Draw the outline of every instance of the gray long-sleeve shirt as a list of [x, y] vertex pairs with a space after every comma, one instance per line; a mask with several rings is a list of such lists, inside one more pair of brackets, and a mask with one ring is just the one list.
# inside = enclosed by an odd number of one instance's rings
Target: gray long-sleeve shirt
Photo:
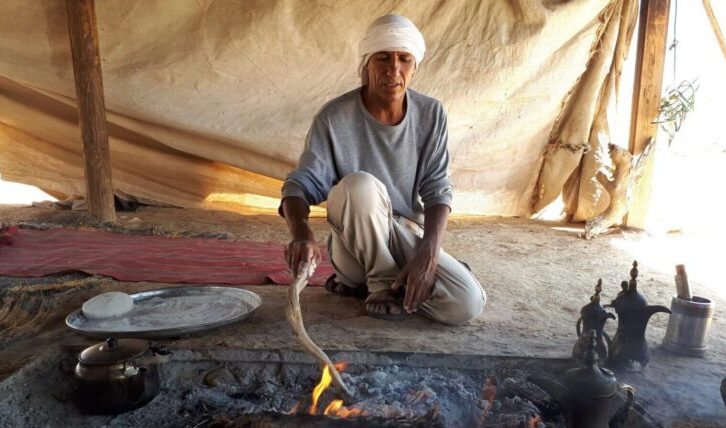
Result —
[[349, 173], [360, 171], [371, 173], [385, 185], [390, 197], [394, 214], [401, 215], [423, 225], [424, 208], [439, 204], [452, 205], [452, 186], [448, 178], [447, 128], [446, 115], [441, 102], [409, 89], [406, 94], [407, 110], [404, 118], [399, 124], [392, 126], [381, 124], [364, 108], [359, 87], [327, 103], [315, 117], [306, 139], [305, 149], [300, 157], [297, 169], [289, 174], [282, 188], [282, 198], [297, 196], [305, 200], [310, 205], [316, 205], [326, 200], [329, 190]]

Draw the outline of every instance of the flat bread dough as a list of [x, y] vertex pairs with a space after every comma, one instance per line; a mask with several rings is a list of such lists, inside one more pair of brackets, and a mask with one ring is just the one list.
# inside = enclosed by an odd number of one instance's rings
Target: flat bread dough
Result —
[[96, 296], [86, 301], [82, 306], [82, 312], [85, 317], [89, 319], [99, 319], [115, 317], [123, 315], [131, 311], [134, 303], [132, 298], [128, 294], [121, 292], [107, 292]]

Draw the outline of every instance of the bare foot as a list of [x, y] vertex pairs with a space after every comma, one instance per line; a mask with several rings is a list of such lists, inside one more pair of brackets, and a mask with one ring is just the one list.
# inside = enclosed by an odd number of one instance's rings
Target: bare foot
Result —
[[391, 290], [384, 290], [381, 291], [370, 293], [365, 302], [365, 308], [368, 315], [375, 318], [394, 319], [399, 319], [406, 314], [402, 311], [402, 302], [395, 291]]

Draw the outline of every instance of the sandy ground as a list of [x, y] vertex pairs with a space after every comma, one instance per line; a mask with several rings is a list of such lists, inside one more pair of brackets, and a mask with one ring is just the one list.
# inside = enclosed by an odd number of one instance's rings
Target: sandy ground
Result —
[[[640, 289], [652, 304], [668, 305], [675, 290], [673, 263], [686, 263], [694, 294], [712, 299], [717, 307], [708, 339], [709, 353], [704, 359], [677, 356], [660, 349], [669, 315], [654, 314], [646, 335], [652, 351], [650, 364], [640, 373], [617, 373], [619, 380], [633, 384], [638, 390], [637, 401], [662, 420], [665, 427], [726, 426], [726, 411], [718, 390], [721, 379], [726, 375], [726, 321], [722, 315], [726, 297], [723, 236], [716, 233], [697, 235], [673, 234], [654, 236], [632, 231], [620, 231], [589, 242], [579, 238], [580, 226], [536, 222], [529, 219], [477, 218], [451, 219], [443, 246], [456, 257], [468, 262], [488, 293], [488, 302], [483, 315], [461, 327], [443, 326], [415, 316], [400, 322], [375, 320], [365, 316], [362, 301], [331, 295], [320, 288], [305, 289], [302, 302], [306, 324], [312, 337], [325, 349], [345, 350], [396, 351], [552, 358], [568, 357], [576, 337], [574, 327], [581, 306], [587, 303], [598, 277], [604, 281], [603, 301], [608, 302], [614, 298], [634, 259], [640, 262]], [[0, 378], [5, 377], [49, 346], [59, 344], [74, 348], [95, 342], [65, 329], [63, 318], [86, 299], [102, 291], [119, 290], [127, 292], [168, 286], [155, 283], [124, 283], [101, 277], [84, 277], [72, 274], [48, 279], [0, 278]], [[120, 213], [118, 230], [134, 230], [167, 235], [219, 236], [235, 240], [286, 242], [287, 234], [283, 219], [267, 216], [241, 216], [233, 213], [145, 207], [134, 213]], [[168, 341], [174, 348], [299, 349], [283, 316], [284, 286], [251, 286], [264, 300], [263, 306], [248, 321], [211, 332]], [[95, 226], [85, 213], [39, 208], [0, 206], [0, 223], [52, 226]], [[315, 218], [312, 223], [321, 243], [327, 235], [325, 221]], [[617, 324], [609, 322], [608, 330], [613, 334]]]

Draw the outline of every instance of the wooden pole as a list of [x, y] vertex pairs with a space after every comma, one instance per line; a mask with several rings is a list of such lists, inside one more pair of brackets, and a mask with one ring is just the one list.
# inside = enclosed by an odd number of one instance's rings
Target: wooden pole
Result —
[[86, 196], [90, 214], [105, 222], [116, 222], [114, 206], [110, 154], [107, 131], [102, 79], [94, 0], [67, 0], [68, 23], [77, 97], [79, 122], [83, 145], [84, 166], [86, 181]]
[[[656, 137], [658, 125], [654, 123], [657, 119], [661, 96], [663, 73], [667, 39], [670, 5], [670, 0], [641, 0], [639, 27], [631, 119], [629, 148], [633, 155], [641, 154], [650, 140]], [[625, 222], [627, 226], [641, 228], [645, 227], [647, 212], [650, 203], [653, 172], [654, 153], [648, 159], [641, 176], [634, 190], [633, 201]]]
[[718, 42], [725, 59], [726, 59], [726, 39], [725, 39], [712, 8], [710, 0], [703, 0], [702, 2], [713, 31]]

